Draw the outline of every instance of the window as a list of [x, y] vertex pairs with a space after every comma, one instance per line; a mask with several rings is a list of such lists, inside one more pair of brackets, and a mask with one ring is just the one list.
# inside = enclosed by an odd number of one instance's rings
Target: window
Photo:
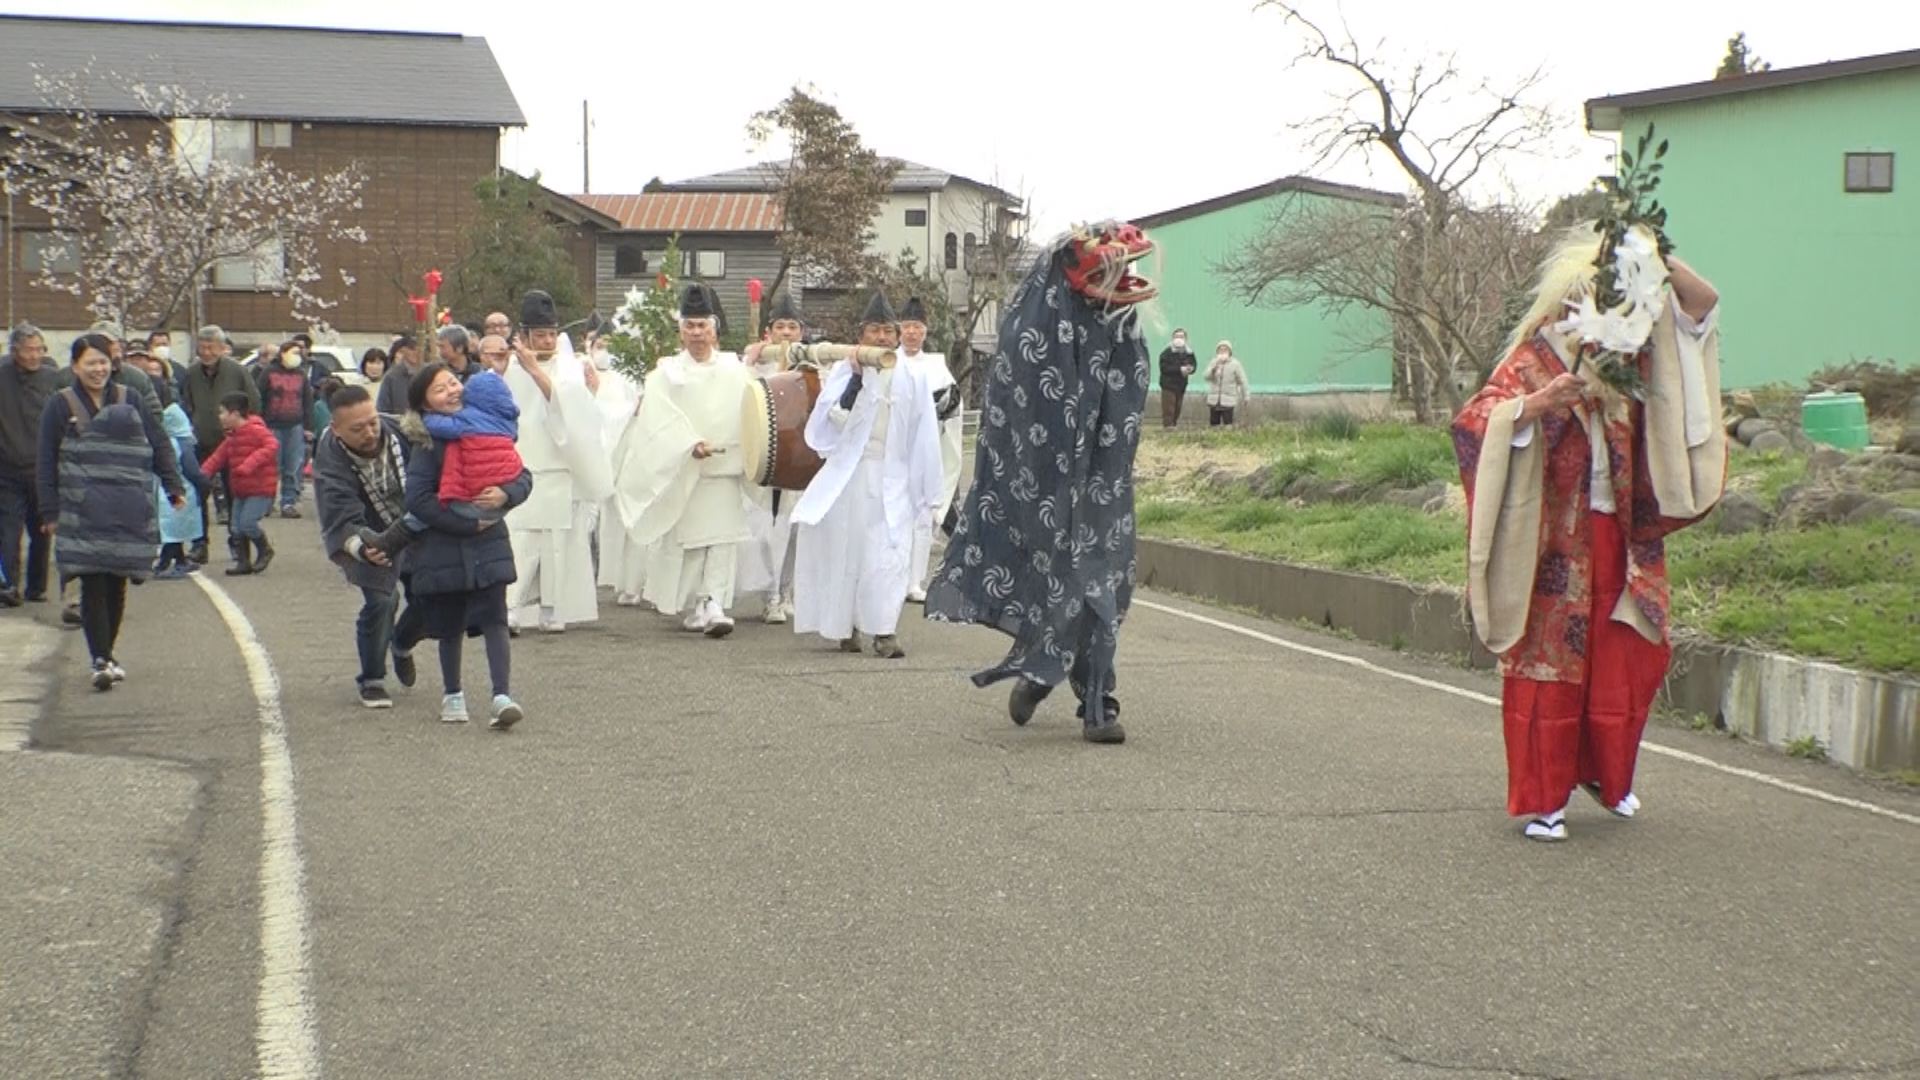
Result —
[[716, 279], [725, 277], [725, 253], [720, 251], [691, 251], [684, 254], [683, 271], [685, 276], [703, 279]]
[[292, 133], [293, 125], [289, 122], [272, 122], [262, 121], [254, 123], [254, 146], [262, 149], [273, 148], [277, 149], [290, 148], [292, 144]]
[[621, 243], [616, 246], [614, 256], [614, 276], [621, 278], [645, 276], [652, 260], [637, 243]]
[[969, 274], [974, 271], [976, 263], [977, 237], [970, 232], [965, 235], [963, 256], [965, 269]]
[[[255, 124], [251, 121], [235, 120], [177, 119], [172, 122], [175, 156], [182, 166], [203, 173], [210, 163], [216, 160], [238, 165], [251, 164], [254, 159]], [[287, 138], [287, 145], [291, 144], [291, 125], [287, 123]], [[271, 128], [277, 125], [266, 124], [261, 126]]]
[[285, 288], [286, 282], [284, 245], [278, 238], [262, 242], [251, 254], [217, 260], [213, 266], [212, 281], [214, 289], [241, 291], [277, 291]]
[[18, 233], [20, 245], [22, 269], [31, 272], [46, 271], [55, 274], [76, 274], [80, 268], [78, 248], [72, 237], [65, 234], [48, 231], [23, 231]]
[[925, 227], [927, 223], [927, 211], [923, 209], [906, 209], [905, 214], [905, 225], [909, 227]]
[[954, 233], [950, 232], [945, 235], [944, 248], [944, 267], [948, 270], [958, 269], [958, 236]]
[[1845, 191], [1853, 193], [1890, 193], [1893, 189], [1893, 153], [1863, 153], [1845, 154]]

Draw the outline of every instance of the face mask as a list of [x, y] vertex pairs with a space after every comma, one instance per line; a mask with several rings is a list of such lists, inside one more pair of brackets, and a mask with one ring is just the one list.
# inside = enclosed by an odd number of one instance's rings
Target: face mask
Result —
[[290, 370], [297, 368], [300, 362], [300, 356], [296, 353], [288, 353], [281, 356], [280, 361], [282, 367]]
[[592, 353], [592, 361], [596, 369], [603, 371], [610, 369], [612, 358], [609, 352], [602, 350], [597, 350]]
[[164, 362], [170, 362], [171, 358], [170, 346], [165, 345], [157, 345], [152, 347], [151, 356], [155, 359]]

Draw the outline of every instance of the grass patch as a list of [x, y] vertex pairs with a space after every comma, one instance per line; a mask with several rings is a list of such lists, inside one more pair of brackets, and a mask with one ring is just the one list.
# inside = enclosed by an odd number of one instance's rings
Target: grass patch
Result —
[[1786, 745], [1785, 750], [1789, 757], [1818, 762], [1827, 761], [1827, 749], [1813, 736], [1809, 735], [1792, 741]]
[[1398, 507], [1374, 505], [1312, 505], [1296, 508], [1283, 502], [1247, 497], [1210, 501], [1172, 501], [1143, 498], [1139, 518], [1142, 531], [1155, 537], [1200, 543], [1258, 557], [1385, 575], [1422, 584], [1457, 584], [1464, 573], [1464, 549], [1459, 521]]
[[1920, 531], [1899, 523], [1883, 521], [1852, 525], [1722, 536], [1698, 529], [1681, 532], [1668, 544], [1675, 621], [1722, 640], [1830, 659], [1854, 666], [1886, 671], [1920, 671]]
[[1362, 421], [1353, 414], [1344, 410], [1335, 410], [1315, 415], [1305, 425], [1307, 435], [1311, 438], [1328, 441], [1342, 442], [1358, 440], [1363, 428]]
[[[1674, 623], [1718, 640], [1823, 659], [1871, 670], [1920, 673], [1920, 530], [1897, 522], [1882, 522], [1721, 536], [1702, 526], [1671, 536], [1668, 549]], [[1139, 506], [1141, 532], [1151, 537], [1192, 542], [1258, 557], [1387, 576], [1418, 584], [1464, 587], [1466, 529], [1458, 513], [1433, 514], [1372, 502], [1294, 506], [1286, 499], [1261, 499], [1245, 491], [1217, 491], [1189, 482], [1179, 471], [1163, 469], [1160, 478], [1142, 483]], [[1367, 422], [1352, 439], [1315, 436], [1309, 424], [1276, 424], [1211, 434], [1175, 433], [1147, 439], [1140, 453], [1145, 460], [1159, 447], [1179, 445], [1182, 463], [1205, 461], [1210, 440], [1232, 447], [1242, 463], [1265, 460], [1281, 487], [1302, 475], [1395, 489], [1458, 479], [1449, 433], [1439, 429]], [[1797, 454], [1735, 454], [1731, 484], [1772, 506], [1786, 488], [1805, 480], [1806, 459]], [[1920, 491], [1893, 495], [1898, 504], [1920, 506]]]

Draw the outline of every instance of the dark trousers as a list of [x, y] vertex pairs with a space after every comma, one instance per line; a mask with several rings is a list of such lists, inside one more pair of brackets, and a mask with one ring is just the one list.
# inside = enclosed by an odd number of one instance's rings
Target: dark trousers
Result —
[[116, 575], [99, 573], [79, 574], [81, 620], [90, 655], [96, 660], [114, 660], [114, 649], [124, 616], [128, 579]]
[[398, 589], [382, 590], [362, 587], [363, 603], [356, 621], [356, 641], [360, 662], [360, 670], [357, 681], [361, 686], [383, 683], [387, 673], [387, 655], [394, 641], [400, 594]]
[[1163, 384], [1161, 392], [1161, 402], [1163, 427], [1170, 429], [1178, 426], [1186, 390], [1185, 385], [1171, 386]]
[[1226, 426], [1232, 426], [1234, 422], [1235, 409], [1231, 407], [1209, 406], [1209, 427]]
[[[23, 591], [27, 596], [43, 596], [47, 593], [50, 565], [50, 543], [41, 528], [45, 519], [41, 514], [33, 476], [0, 469], [0, 575], [4, 575], [6, 588]], [[22, 562], [22, 547], [26, 549], [24, 568]]]
[[408, 654], [426, 635], [424, 611], [416, 604], [411, 588], [411, 575], [403, 572], [400, 576], [401, 586], [395, 597], [404, 597], [405, 603], [398, 616], [391, 637], [391, 647], [396, 651]]

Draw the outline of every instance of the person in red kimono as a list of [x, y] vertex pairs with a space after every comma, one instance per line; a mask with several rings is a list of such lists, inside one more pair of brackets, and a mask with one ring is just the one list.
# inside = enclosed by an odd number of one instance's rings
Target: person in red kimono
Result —
[[[1600, 237], [1587, 225], [1573, 229], [1544, 266], [1532, 307], [1517, 325], [1503, 359], [1451, 426], [1469, 506], [1469, 604], [1477, 634], [1499, 658], [1510, 815], [1529, 818], [1522, 834], [1537, 841], [1566, 839], [1566, 810], [1578, 785], [1618, 817], [1632, 817], [1641, 806], [1632, 785], [1642, 732], [1670, 662], [1669, 593], [1663, 537], [1705, 516], [1724, 487], [1727, 448], [1718, 416], [1717, 293], [1705, 280], [1640, 234], [1616, 265], [1637, 261], [1619, 280], [1634, 282], [1640, 312], [1594, 314], [1593, 296]], [[1644, 387], [1626, 395], [1596, 377], [1595, 331], [1605, 319], [1608, 344], [1631, 358]]]

